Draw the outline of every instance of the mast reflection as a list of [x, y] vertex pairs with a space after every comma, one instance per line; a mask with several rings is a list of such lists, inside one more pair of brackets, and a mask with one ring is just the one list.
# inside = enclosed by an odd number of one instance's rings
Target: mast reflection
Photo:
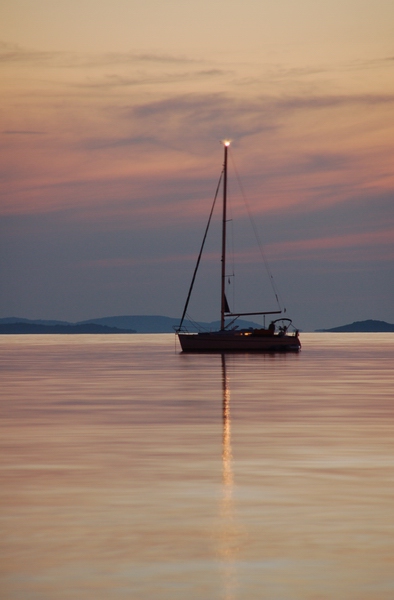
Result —
[[223, 438], [222, 449], [223, 471], [223, 490], [226, 497], [231, 497], [233, 492], [233, 487], [234, 481], [232, 467], [231, 431], [230, 399], [230, 392], [228, 384], [225, 357], [224, 353], [221, 355], [222, 373], [222, 381], [223, 403], [222, 409], [223, 421]]
[[230, 393], [226, 368], [226, 362], [225, 355], [221, 354], [222, 380], [222, 410], [223, 426], [222, 449], [222, 494], [220, 508], [221, 533], [220, 538], [220, 546], [219, 551], [223, 573], [223, 578], [224, 592], [223, 597], [227, 600], [234, 600], [237, 585], [236, 576], [236, 568], [235, 564], [238, 548], [238, 533], [235, 521], [234, 500], [233, 496], [234, 490], [234, 479], [232, 463], [231, 434]]

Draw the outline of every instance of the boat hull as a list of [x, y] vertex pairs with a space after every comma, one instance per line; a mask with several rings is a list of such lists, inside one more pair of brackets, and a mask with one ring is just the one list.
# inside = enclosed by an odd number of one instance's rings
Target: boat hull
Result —
[[301, 348], [301, 344], [297, 335], [279, 335], [261, 336], [249, 334], [226, 332], [215, 332], [198, 334], [180, 333], [178, 335], [179, 341], [183, 352], [255, 352], [298, 352]]

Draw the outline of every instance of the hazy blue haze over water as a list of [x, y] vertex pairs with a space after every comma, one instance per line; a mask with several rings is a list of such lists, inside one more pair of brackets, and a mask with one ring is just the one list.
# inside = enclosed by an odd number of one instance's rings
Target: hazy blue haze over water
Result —
[[1, 376], [1, 598], [8, 600], [199, 600], [204, 599], [233, 600], [388, 600], [394, 598], [394, 461], [393, 444], [394, 334], [302, 334], [303, 349], [299, 355], [181, 355], [173, 335], [64, 335], [0, 336]]

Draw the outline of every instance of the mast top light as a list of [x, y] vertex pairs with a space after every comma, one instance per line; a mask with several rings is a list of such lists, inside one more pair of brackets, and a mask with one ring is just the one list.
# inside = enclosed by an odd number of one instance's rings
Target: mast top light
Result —
[[230, 146], [231, 142], [231, 140], [223, 140], [224, 147], [225, 146], [227, 147]]

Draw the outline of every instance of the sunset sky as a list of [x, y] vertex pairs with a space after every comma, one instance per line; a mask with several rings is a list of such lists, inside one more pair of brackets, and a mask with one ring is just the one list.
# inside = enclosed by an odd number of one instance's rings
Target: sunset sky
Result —
[[[0, 4], [0, 57], [1, 83], [0, 142], [1, 164], [0, 316], [75, 321], [105, 316], [149, 314], [180, 317], [221, 169], [223, 138], [232, 139], [230, 173], [236, 168], [277, 289], [289, 315], [300, 329], [313, 330], [371, 318], [394, 322], [394, 8], [393, 0], [275, 0], [201, 0], [197, 3], [174, 0], [3, 0]], [[234, 261], [244, 267], [245, 276], [236, 275], [234, 301], [252, 306], [262, 259], [254, 253], [255, 237], [247, 233], [247, 219], [242, 216], [243, 199], [235, 180], [230, 180], [231, 212], [240, 249]], [[209, 321], [218, 318], [219, 246], [210, 239], [205, 267], [206, 287], [197, 289], [197, 303], [189, 310], [194, 318]]]

